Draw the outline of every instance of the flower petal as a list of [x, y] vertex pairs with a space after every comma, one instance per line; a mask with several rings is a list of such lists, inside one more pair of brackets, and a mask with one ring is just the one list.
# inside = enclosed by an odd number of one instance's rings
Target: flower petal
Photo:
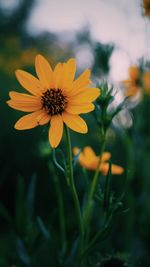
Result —
[[49, 141], [52, 147], [55, 148], [58, 146], [62, 138], [63, 132], [63, 123], [62, 116], [60, 115], [53, 115], [51, 119], [51, 123], [49, 131]]
[[[83, 152], [81, 151], [78, 157], [78, 160], [81, 166], [87, 169], [89, 169], [89, 165], [87, 161], [86, 162], [86, 158]], [[80, 151], [79, 148], [75, 147], [74, 146], [73, 151], [74, 155], [77, 155], [79, 152]]]
[[131, 66], [128, 71], [129, 71], [129, 75], [132, 80], [136, 81], [139, 77], [140, 72], [138, 67], [136, 66]]
[[91, 73], [89, 69], [86, 69], [73, 83], [73, 88], [71, 92], [69, 93], [71, 94], [75, 94], [73, 93], [77, 94], [80, 93], [83, 89], [84, 88], [85, 90], [85, 87], [89, 86], [90, 83], [91, 85], [90, 76]]
[[13, 91], [9, 92], [9, 95], [12, 100], [16, 102], [27, 102], [31, 104], [38, 104], [40, 103], [40, 99], [39, 97], [27, 94], [20, 93]]
[[43, 125], [49, 122], [51, 117], [48, 113], [45, 112], [45, 110], [42, 110], [41, 114], [37, 117], [37, 120], [39, 125]]
[[96, 155], [92, 148], [90, 146], [86, 146], [83, 151], [84, 154], [86, 158], [91, 159], [91, 160], [95, 159]]
[[37, 111], [24, 116], [19, 119], [16, 123], [14, 127], [16, 128], [14, 129], [21, 130], [31, 129], [39, 125], [38, 120], [37, 121], [38, 116], [42, 113], [41, 109], [40, 111]]
[[68, 127], [77, 132], [82, 133], [87, 133], [88, 130], [86, 122], [79, 116], [78, 115], [70, 114], [66, 112], [63, 112], [62, 115], [63, 120]]
[[89, 103], [90, 104], [80, 105], [72, 105], [68, 103], [67, 108], [66, 107], [65, 111], [72, 114], [81, 114], [90, 112], [94, 110], [95, 108], [95, 106], [94, 105]]
[[63, 63], [63, 75], [61, 84], [61, 88], [65, 90], [63, 91], [68, 91], [72, 89], [70, 88], [72, 84], [75, 74], [76, 68], [76, 60], [73, 58], [69, 59], [66, 63]]
[[[122, 174], [124, 171], [125, 170], [121, 167], [117, 165], [113, 164], [112, 163], [111, 170], [112, 174], [117, 175]], [[109, 168], [109, 163], [102, 163], [100, 167], [100, 170], [103, 174], [104, 175], [106, 176], [108, 172]]]
[[41, 104], [32, 104], [29, 102], [20, 103], [19, 101], [9, 100], [7, 102], [8, 106], [9, 106], [14, 109], [21, 111], [27, 112], [31, 112], [36, 111], [41, 109]]
[[41, 55], [37, 55], [35, 61], [35, 66], [37, 75], [39, 78], [41, 82], [45, 87], [47, 89], [49, 88], [52, 82], [52, 80], [53, 72], [51, 67], [48, 61]]
[[104, 152], [102, 155], [102, 160], [101, 158], [102, 162], [108, 161], [111, 157], [111, 153], [109, 152]]
[[43, 90], [42, 86], [39, 80], [29, 73], [25, 71], [21, 70], [17, 70], [16, 72], [16, 76], [20, 84], [28, 91], [32, 94], [35, 95], [41, 95], [41, 91]]
[[125, 93], [126, 96], [129, 97], [135, 96], [139, 91], [140, 93], [140, 87], [136, 86], [132, 86], [128, 88], [127, 89]]
[[54, 71], [53, 76], [54, 84], [54, 88], [61, 88], [62, 81], [63, 75], [63, 64], [62, 63], [58, 63], [55, 68]]
[[70, 103], [75, 105], [94, 101], [100, 94], [100, 90], [97, 88], [89, 88], [85, 89], [81, 92], [77, 94], [76, 94], [72, 97], [69, 98], [69, 101]]
[[82, 153], [79, 148], [78, 147], [74, 147], [73, 150], [73, 154], [76, 156], [79, 152], [80, 151], [80, 155]]
[[69, 81], [71, 81], [71, 83], [74, 79], [75, 74], [76, 70], [76, 60], [73, 58], [69, 59], [67, 62], [68, 76]]

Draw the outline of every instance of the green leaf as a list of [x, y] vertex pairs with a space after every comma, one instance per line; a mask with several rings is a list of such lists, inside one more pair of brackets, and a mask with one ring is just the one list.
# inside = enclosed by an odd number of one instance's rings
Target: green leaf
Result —
[[23, 242], [20, 238], [17, 238], [16, 242], [17, 244], [17, 249], [18, 255], [23, 265], [23, 266], [28, 267], [32, 266], [30, 264], [30, 259], [27, 252]]
[[37, 217], [37, 224], [43, 236], [46, 240], [50, 240], [50, 234], [48, 230], [44, 224], [44, 223], [40, 217]]

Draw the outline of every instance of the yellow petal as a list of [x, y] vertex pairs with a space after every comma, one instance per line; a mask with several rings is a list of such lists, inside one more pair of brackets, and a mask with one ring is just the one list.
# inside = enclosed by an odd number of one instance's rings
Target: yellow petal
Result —
[[102, 162], [108, 161], [110, 159], [111, 155], [112, 154], [108, 152], [104, 152], [102, 155], [102, 160], [101, 158]]
[[[124, 171], [125, 170], [121, 167], [117, 165], [113, 164], [111, 166], [111, 173], [117, 175], [122, 174]], [[103, 174], [104, 175], [106, 176], [108, 172], [109, 168], [109, 163], [102, 163], [100, 167], [100, 170]]]
[[[84, 152], [81, 151], [79, 155], [78, 160], [81, 166], [87, 169], [90, 169], [90, 167], [85, 155]], [[77, 155], [79, 152], [80, 151], [79, 148], [75, 147], [74, 146], [73, 151], [74, 155]]]
[[74, 147], [73, 150], [73, 154], [76, 155], [79, 153], [80, 149], [78, 147]]
[[88, 88], [86, 89], [85, 89], [81, 92], [77, 94], [76, 94], [72, 97], [69, 98], [69, 102], [74, 105], [77, 105], [90, 102], [94, 101], [100, 94], [100, 90], [97, 88]]
[[129, 69], [129, 75], [132, 80], [134, 80], [134, 81], [138, 79], [140, 74], [139, 68], [136, 66], [131, 66]]
[[86, 146], [83, 151], [83, 152], [86, 157], [87, 158], [91, 160], [95, 159], [96, 155], [92, 148], [90, 146]]
[[49, 141], [52, 147], [55, 148], [58, 146], [62, 138], [63, 132], [63, 123], [62, 116], [60, 115], [53, 115], [51, 119], [51, 123], [49, 131]]
[[81, 90], [82, 92], [82, 88], [84, 88], [88, 86], [91, 82], [90, 79], [90, 75], [91, 73], [89, 69], [85, 70], [73, 83], [73, 88], [71, 93], [75, 92], [77, 94], [78, 92], [79, 94]]
[[39, 125], [37, 118], [38, 118], [38, 117], [41, 113], [41, 111], [38, 111], [31, 113], [20, 118], [16, 123], [14, 127], [16, 128], [14, 129], [20, 130], [24, 130], [33, 128]]
[[41, 104], [32, 104], [29, 102], [23, 103], [17, 102], [19, 101], [8, 100], [7, 103], [11, 108], [21, 111], [27, 112], [31, 112], [36, 111], [41, 109]]
[[40, 102], [40, 97], [35, 96], [26, 94], [20, 93], [13, 91], [9, 92], [9, 94], [10, 98], [14, 101], [24, 103], [25, 101], [25, 103], [27, 102], [31, 104], [39, 104]]
[[79, 116], [78, 115], [70, 114], [66, 112], [63, 112], [62, 115], [63, 120], [68, 127], [77, 132], [82, 133], [87, 133], [88, 130], [87, 125], [83, 119]]
[[52, 78], [53, 72], [51, 67], [48, 61], [41, 55], [37, 55], [35, 60], [35, 64], [36, 72], [41, 82], [44, 86], [46, 89], [50, 88], [50, 86], [52, 82]]
[[81, 114], [90, 112], [94, 110], [95, 108], [96, 107], [92, 104], [90, 104], [82, 105], [84, 104], [80, 105], [72, 105], [69, 103], [68, 102], [67, 109], [66, 107], [65, 111], [72, 114]]
[[95, 153], [92, 149], [91, 147], [87, 146], [86, 146], [83, 151], [84, 157], [85, 155], [85, 160], [88, 167], [88, 169], [92, 170], [96, 169], [98, 164], [99, 158], [98, 159]]
[[140, 90], [141, 89], [137, 86], [131, 86], [133, 87], [129, 87], [125, 93], [126, 96], [131, 97], [136, 95]]
[[120, 166], [113, 164], [112, 165], [112, 174], [118, 174], [118, 175], [123, 173], [124, 171], [124, 169]]
[[51, 116], [44, 111], [46, 110], [43, 110], [39, 116], [37, 118], [38, 124], [41, 125], [47, 124], [50, 120]]
[[136, 85], [135, 81], [134, 81], [130, 79], [126, 80], [123, 80], [122, 83], [125, 87], [129, 87], [134, 86]]
[[82, 159], [84, 160], [85, 158], [83, 151], [81, 151], [78, 147], [74, 147], [73, 150], [73, 154], [76, 155], [79, 153], [80, 150], [79, 158], [78, 158], [79, 162], [81, 161], [79, 159]]
[[39, 80], [32, 75], [25, 71], [21, 70], [17, 70], [16, 72], [16, 76], [20, 84], [28, 91], [32, 94], [35, 95], [41, 95], [41, 93], [42, 89], [43, 89], [41, 84]]
[[54, 88], [61, 88], [62, 81], [63, 75], [63, 64], [62, 63], [58, 63], [55, 68], [54, 71], [53, 76], [54, 84]]
[[62, 88], [66, 90], [66, 91], [70, 90], [70, 87], [74, 79], [75, 74], [76, 70], [76, 60], [73, 58], [70, 59], [66, 62], [68, 63], [63, 64], [63, 69], [64, 67], [63, 74]]
[[74, 79], [75, 74], [76, 70], [76, 60], [73, 58], [72, 58], [68, 60], [66, 64], [67, 69], [68, 79], [72, 82]]

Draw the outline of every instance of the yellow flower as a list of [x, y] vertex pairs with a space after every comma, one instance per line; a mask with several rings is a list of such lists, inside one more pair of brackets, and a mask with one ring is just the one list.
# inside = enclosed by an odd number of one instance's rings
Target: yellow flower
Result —
[[100, 90], [97, 88], [87, 88], [91, 82], [90, 79], [90, 70], [86, 69], [75, 81], [74, 79], [76, 68], [76, 61], [72, 58], [65, 63], [58, 63], [53, 71], [47, 60], [42, 55], [36, 55], [35, 67], [38, 78], [22, 70], [16, 70], [16, 77], [20, 83], [30, 94], [19, 93], [12, 91], [9, 94], [11, 100], [7, 101], [9, 106], [15, 109], [26, 112], [32, 112], [29, 114], [24, 116], [16, 122], [14, 127], [18, 130], [30, 129], [43, 124], [50, 123], [49, 134], [49, 141], [52, 147], [54, 148], [58, 146], [62, 138], [63, 132], [63, 123], [73, 130], [80, 133], [87, 133], [88, 129], [86, 123], [79, 115], [79, 114], [91, 112], [95, 107], [92, 103], [100, 94]]
[[[98, 163], [99, 160], [99, 156], [96, 156], [95, 152], [93, 151], [91, 147], [88, 146], [87, 145], [79, 155], [78, 162], [79, 160], [80, 165], [89, 170], [96, 170]], [[107, 152], [104, 152], [102, 155], [100, 167], [100, 172], [104, 175], [106, 176], [108, 172], [109, 168], [109, 163], [107, 162], [111, 157], [111, 153]], [[118, 165], [112, 164], [111, 166], [111, 170], [112, 174], [122, 174], [124, 171], [124, 169]], [[76, 155], [78, 154], [80, 150], [76, 147], [73, 150], [74, 154]]]
[[144, 91], [144, 92], [150, 94], [150, 72], [146, 71], [140, 73], [140, 72], [139, 68], [135, 66], [131, 66], [129, 69], [129, 79], [124, 81], [123, 82], [127, 90], [126, 91], [125, 95], [128, 96], [133, 96], [137, 94], [138, 92], [142, 91], [142, 86]]
[[129, 79], [124, 81], [123, 82], [123, 83], [125, 86], [127, 90], [126, 91], [125, 95], [128, 96], [132, 96], [136, 95], [139, 90], [139, 86], [138, 85], [140, 73], [139, 68], [135, 66], [131, 66], [129, 69]]
[[143, 5], [145, 16], [148, 16], [146, 17], [150, 18], [150, 0], [143, 0]]

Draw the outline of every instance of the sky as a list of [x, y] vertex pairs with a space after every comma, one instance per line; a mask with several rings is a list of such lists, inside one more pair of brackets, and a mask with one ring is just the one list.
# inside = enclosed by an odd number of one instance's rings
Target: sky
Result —
[[[43, 31], [47, 31], [60, 34], [64, 32], [66, 37], [73, 36], [77, 31], [82, 29], [86, 25], [90, 25], [91, 35], [94, 40], [106, 44], [111, 43], [115, 45], [115, 48], [110, 59], [110, 65], [111, 69], [110, 74], [110, 79], [113, 81], [118, 81], [127, 78], [128, 67], [132, 64], [137, 64], [140, 57], [143, 57], [150, 60], [150, 20], [142, 15], [143, 12], [142, 7], [142, 0], [66, 0], [37, 0], [28, 22], [27, 27], [28, 31], [32, 34], [37, 34]], [[92, 54], [88, 47], [79, 47], [76, 52], [76, 56], [81, 65], [87, 65], [84, 67], [90, 67], [90, 61], [92, 64]], [[10, 4], [20, 0], [2, 0]]]
[[[77, 0], [73, 1], [69, 0], [38, 0], [38, 2], [35, 6], [27, 26], [29, 31], [33, 34], [39, 33], [45, 30], [56, 33], [61, 33], [65, 31], [66, 35], [81, 29], [86, 24], [90, 26], [92, 38], [96, 41], [99, 41], [104, 44], [111, 43], [115, 44], [115, 49], [110, 60], [111, 71], [110, 72], [110, 79], [114, 81], [118, 81], [125, 78], [127, 75], [128, 68], [130, 64], [136, 64], [139, 58], [144, 57], [150, 60], [150, 21], [146, 17], [142, 16], [142, 5], [140, 0]], [[87, 62], [82, 62], [88, 65], [92, 61], [92, 57], [87, 49], [80, 48], [86, 52]], [[78, 48], [77, 57], [84, 60], [84, 54]]]

